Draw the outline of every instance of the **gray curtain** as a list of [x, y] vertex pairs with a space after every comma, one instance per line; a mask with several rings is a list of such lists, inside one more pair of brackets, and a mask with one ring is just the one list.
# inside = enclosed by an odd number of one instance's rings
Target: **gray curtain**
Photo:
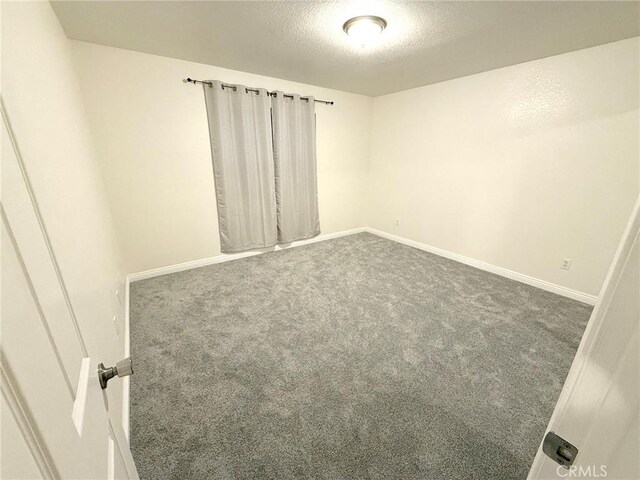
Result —
[[211, 81], [213, 87], [203, 84], [209, 125], [217, 203], [221, 251], [227, 253], [272, 246], [277, 243], [277, 230], [273, 148], [270, 109], [270, 98], [266, 90], [260, 88], [258, 93], [247, 91], [245, 86], [234, 84], [233, 88], [225, 87], [218, 81]]
[[313, 97], [302, 99], [298, 95], [286, 96], [278, 90], [272, 98], [272, 113], [276, 200], [277, 206], [278, 243], [287, 243], [316, 236], [320, 233], [317, 192], [316, 148], [315, 129], [315, 103]]

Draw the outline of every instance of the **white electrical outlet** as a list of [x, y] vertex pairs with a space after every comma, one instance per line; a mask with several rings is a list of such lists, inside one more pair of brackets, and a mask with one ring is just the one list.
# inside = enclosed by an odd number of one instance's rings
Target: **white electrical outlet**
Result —
[[570, 270], [572, 262], [572, 259], [566, 258], [565, 257], [562, 261], [561, 268], [564, 270]]
[[398, 227], [399, 227], [400, 223], [400, 219], [398, 218], [396, 218], [395, 221], [395, 226]]

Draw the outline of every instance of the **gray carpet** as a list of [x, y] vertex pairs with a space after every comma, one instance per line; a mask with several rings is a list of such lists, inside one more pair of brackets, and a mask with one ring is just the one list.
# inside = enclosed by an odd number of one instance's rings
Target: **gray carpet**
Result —
[[366, 479], [525, 479], [591, 312], [589, 306], [369, 234], [364, 233], [137, 282], [131, 285], [131, 349], [135, 370], [131, 385], [131, 444], [141, 479], [244, 479], [255, 478]]

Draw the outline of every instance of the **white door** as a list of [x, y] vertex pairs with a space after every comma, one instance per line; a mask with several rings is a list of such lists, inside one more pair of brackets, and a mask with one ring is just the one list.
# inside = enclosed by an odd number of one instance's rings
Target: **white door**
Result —
[[1, 223], [1, 271], [2, 277], [1, 316], [1, 441], [0, 474], [2, 479], [44, 478], [49, 479], [137, 479], [138, 475], [120, 422], [111, 420], [109, 412], [109, 399], [98, 383], [97, 364], [102, 361], [90, 350], [87, 335], [97, 335], [81, 329], [66, 287], [37, 205], [37, 193], [32, 190], [14, 138], [3, 108], [2, 142]]
[[567, 478], [606, 478], [612, 480], [640, 480], [640, 337], [640, 197], [632, 214], [589, 323], [548, 428], [578, 448], [574, 464], [567, 470], [554, 462], [539, 450], [529, 474], [529, 480]]

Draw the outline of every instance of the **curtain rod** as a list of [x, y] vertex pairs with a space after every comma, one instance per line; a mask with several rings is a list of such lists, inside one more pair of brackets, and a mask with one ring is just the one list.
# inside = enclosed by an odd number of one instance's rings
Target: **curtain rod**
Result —
[[[207, 82], [190, 78], [188, 78], [185, 80], [187, 83], [198, 84], [206, 84], [213, 88], [213, 84], [211, 82]], [[315, 99], [313, 100], [318, 103], [322, 103], [328, 105], [332, 105], [335, 103], [332, 101], [327, 101]], [[236, 89], [235, 85], [226, 84], [222, 83], [222, 88], [229, 88]], [[259, 93], [259, 89], [250, 88], [246, 88], [247, 92], [251, 91], [252, 92]], [[284, 94], [283, 96], [287, 98], [293, 98], [293, 95]], [[267, 94], [273, 96], [275, 95], [275, 92], [271, 92], [267, 91]], [[301, 97], [301, 99], [309, 101], [309, 98], [305, 97]]]

